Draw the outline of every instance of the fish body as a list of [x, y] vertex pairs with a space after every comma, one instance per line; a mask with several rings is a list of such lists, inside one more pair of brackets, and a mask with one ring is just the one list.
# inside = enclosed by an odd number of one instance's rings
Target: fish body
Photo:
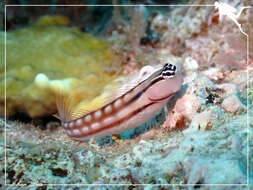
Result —
[[97, 109], [84, 114], [72, 120], [67, 111], [66, 107], [62, 105], [62, 101], [57, 103], [62, 126], [69, 137], [81, 141], [85, 140], [92, 137], [99, 137], [111, 134], [118, 134], [122, 132], [138, 126], [145, 122], [156, 114], [176, 92], [180, 90], [182, 83], [182, 76], [177, 71], [176, 65], [166, 63], [164, 66], [152, 70], [150, 67], [146, 67], [141, 70], [138, 81], [135, 85], [127, 88], [124, 93], [119, 93], [117, 97], [106, 104]]

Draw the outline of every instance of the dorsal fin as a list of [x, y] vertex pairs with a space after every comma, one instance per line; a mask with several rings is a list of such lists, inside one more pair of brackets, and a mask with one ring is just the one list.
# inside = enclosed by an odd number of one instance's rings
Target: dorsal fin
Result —
[[56, 95], [56, 101], [58, 112], [59, 118], [63, 121], [70, 121], [81, 117], [86, 114], [90, 112], [98, 109], [104, 105], [110, 100], [109, 98], [109, 94], [105, 92], [98, 96], [92, 99], [87, 99], [82, 91], [83, 90], [73, 90], [70, 92], [66, 92], [62, 90], [57, 90]]
[[107, 97], [105, 93], [102, 93], [102, 94], [96, 97], [90, 101], [84, 100], [80, 102], [72, 109], [71, 116], [72, 119], [76, 119], [81, 117], [85, 115], [90, 112], [94, 111], [100, 108], [108, 103], [108, 101]]
[[156, 71], [157, 73], [157, 67], [148, 66], [141, 69], [140, 73], [135, 73], [126, 77], [122, 77], [115, 80], [104, 88], [104, 91], [98, 96], [91, 100], [84, 99], [82, 91], [75, 90], [71, 93], [67, 93], [60, 90], [56, 95], [57, 99], [57, 106], [59, 115], [61, 120], [66, 121], [74, 120], [83, 116], [92, 111], [94, 111], [100, 108], [126, 93], [137, 85], [151, 76]]
[[74, 119], [74, 114], [75, 108], [82, 100], [84, 96], [81, 90], [73, 90], [73, 89], [69, 92], [60, 88], [59, 87], [55, 93], [56, 99], [56, 103], [58, 111], [59, 118], [63, 121], [70, 121]]
[[58, 118], [56, 119], [61, 119], [59, 115], [58, 114], [58, 113], [54, 114], [53, 113], [53, 117]]
[[70, 121], [71, 119], [70, 117], [71, 113], [71, 109], [70, 105], [71, 106], [70, 102], [71, 102], [66, 93], [63, 93], [63, 91], [58, 91], [56, 94], [56, 103], [58, 111], [59, 118], [63, 121]]

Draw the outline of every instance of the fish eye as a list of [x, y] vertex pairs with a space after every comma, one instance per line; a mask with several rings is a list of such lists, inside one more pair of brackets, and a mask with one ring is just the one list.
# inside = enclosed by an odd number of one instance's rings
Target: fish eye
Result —
[[166, 63], [163, 68], [161, 74], [163, 77], [167, 78], [171, 78], [175, 76], [176, 70], [176, 66], [172, 64], [168, 63]]

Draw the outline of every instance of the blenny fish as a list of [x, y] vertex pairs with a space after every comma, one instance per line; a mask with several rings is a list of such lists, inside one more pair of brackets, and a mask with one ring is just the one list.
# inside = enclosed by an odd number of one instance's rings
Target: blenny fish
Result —
[[110, 101], [109, 101], [100, 107], [87, 112], [86, 110], [73, 111], [67, 101], [61, 98], [57, 102], [57, 107], [62, 126], [68, 136], [76, 140], [81, 141], [95, 137], [101, 137], [110, 134], [118, 134], [122, 132], [138, 126], [144, 123], [155, 115], [167, 102], [178, 91], [179, 91], [182, 85], [182, 76], [178, 70], [177, 66], [175, 64], [167, 63], [166, 64], [157, 66], [156, 67], [148, 66], [143, 67], [134, 82], [128, 81], [129, 84], [124, 85], [110, 95]]

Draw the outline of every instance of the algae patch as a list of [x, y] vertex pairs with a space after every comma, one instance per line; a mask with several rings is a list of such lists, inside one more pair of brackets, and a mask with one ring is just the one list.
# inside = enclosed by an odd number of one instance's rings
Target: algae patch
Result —
[[[56, 109], [54, 93], [52, 88], [48, 88], [38, 85], [34, 82], [36, 78], [40, 73], [52, 80], [67, 81], [67, 89], [71, 94], [71, 91], [78, 88], [82, 89], [83, 98], [89, 100], [100, 94], [104, 86], [119, 76], [121, 70], [120, 57], [110, 50], [110, 45], [106, 42], [89, 34], [83, 33], [79, 29], [63, 26], [59, 26], [59, 21], [56, 26], [51, 23], [47, 26], [42, 18], [34, 25], [18, 30], [7, 32], [7, 37], [6, 48], [7, 52], [6, 61], [7, 70], [6, 74], [7, 116], [19, 111], [28, 113], [32, 117], [54, 113]], [[1, 80], [0, 84], [0, 88], [4, 89], [4, 64], [1, 64], [0, 73]], [[4, 114], [4, 90], [1, 89], [0, 98], [1, 105], [0, 114]], [[4, 47], [4, 41], [0, 40], [0, 46]], [[2, 40], [4, 35], [2, 31], [1, 38]], [[1, 56], [3, 56], [4, 51], [1, 51]], [[66, 24], [66, 21], [61, 24]]]

